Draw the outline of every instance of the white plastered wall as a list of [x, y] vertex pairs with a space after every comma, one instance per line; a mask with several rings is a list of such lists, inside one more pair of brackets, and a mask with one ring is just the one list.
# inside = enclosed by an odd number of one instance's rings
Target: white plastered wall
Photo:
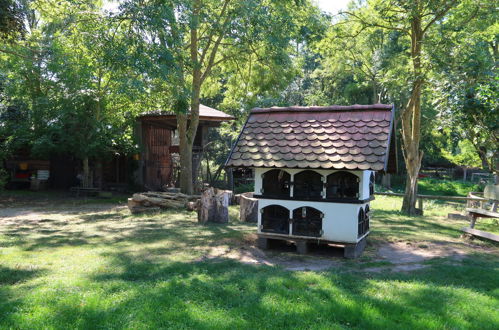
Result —
[[[354, 243], [358, 242], [362, 237], [357, 237], [358, 225], [358, 214], [361, 207], [363, 208], [370, 203], [339, 203], [315, 201], [287, 200], [267, 199], [259, 198], [258, 227], [258, 231], [260, 234], [261, 216], [261, 209], [270, 205], [279, 205], [289, 209], [291, 219], [292, 213], [296, 208], [305, 207], [312, 207], [320, 211], [324, 214], [323, 223], [323, 234], [320, 239], [337, 242]], [[372, 171], [349, 171], [359, 177], [359, 199], [364, 200], [369, 198], [369, 179]], [[255, 188], [254, 193], [260, 196], [262, 185], [262, 174], [273, 169], [259, 168], [254, 168], [255, 180]], [[292, 169], [282, 168], [291, 175], [291, 181], [294, 181], [294, 175], [307, 169]], [[325, 177], [330, 174], [339, 170], [325, 170], [319, 169], [315, 171]]]
[[[324, 214], [322, 229], [323, 229], [323, 234], [320, 239], [337, 242], [356, 243], [359, 239], [357, 234], [358, 226], [358, 212], [361, 207], [365, 208], [365, 204], [351, 204], [343, 203], [321, 202], [286, 200], [264, 199], [259, 199], [259, 210], [270, 205], [279, 205], [288, 209], [290, 213], [289, 217], [291, 218], [293, 210], [302, 207], [312, 207], [318, 210]], [[260, 227], [261, 223], [261, 211], [258, 214], [258, 232], [261, 233]]]
[[[369, 182], [370, 174], [374, 171], [359, 171], [347, 171], [354, 174], [359, 177], [360, 182], [359, 183], [360, 186], [359, 191], [359, 199], [362, 200], [368, 199], [370, 197], [369, 192]], [[262, 174], [268, 171], [273, 170], [273, 168], [254, 168], [254, 176], [255, 174], [254, 183], [254, 193], [260, 196], [261, 192], [261, 188], [263, 187], [262, 178]], [[340, 171], [346, 171], [344, 170], [332, 170], [314, 169], [314, 171], [320, 174], [324, 177], [324, 183], [327, 176], [330, 174]], [[294, 181], [294, 175], [308, 169], [296, 169], [280, 168], [287, 172], [291, 175], [291, 181]]]

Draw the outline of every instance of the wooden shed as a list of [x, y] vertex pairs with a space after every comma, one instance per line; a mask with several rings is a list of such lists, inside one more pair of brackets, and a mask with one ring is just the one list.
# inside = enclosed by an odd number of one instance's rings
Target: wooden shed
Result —
[[[138, 172], [136, 180], [147, 189], [154, 190], [159, 190], [166, 186], [174, 185], [177, 180], [176, 162], [178, 159], [179, 147], [176, 132], [177, 123], [175, 114], [168, 112], [156, 111], [145, 113], [138, 117], [136, 134], [140, 142], [140, 147], [141, 151]], [[195, 178], [199, 167], [209, 127], [218, 127], [222, 122], [235, 119], [234, 117], [217, 110], [204, 105], [200, 105], [199, 116], [199, 124], [194, 143], [193, 150], [193, 169]]]

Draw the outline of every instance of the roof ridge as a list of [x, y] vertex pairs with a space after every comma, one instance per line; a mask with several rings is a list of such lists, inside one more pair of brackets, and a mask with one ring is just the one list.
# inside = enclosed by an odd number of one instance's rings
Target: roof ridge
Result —
[[355, 110], [359, 111], [364, 110], [393, 110], [393, 104], [383, 104], [379, 103], [377, 104], [362, 105], [358, 104], [350, 105], [346, 106], [342, 105], [318, 106], [297, 106], [277, 107], [277, 106], [266, 108], [261, 108], [257, 107], [252, 109], [250, 113], [282, 112], [293, 111], [299, 112], [300, 111], [314, 112], [327, 111], [350, 111]]

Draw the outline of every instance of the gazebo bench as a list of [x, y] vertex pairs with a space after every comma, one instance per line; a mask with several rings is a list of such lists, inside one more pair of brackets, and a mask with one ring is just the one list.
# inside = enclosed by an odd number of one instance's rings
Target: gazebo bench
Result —
[[77, 197], [79, 197], [81, 193], [82, 194], [85, 196], [97, 196], [100, 190], [100, 188], [84, 187], [79, 187], [75, 186], [70, 188], [70, 192], [76, 196]]

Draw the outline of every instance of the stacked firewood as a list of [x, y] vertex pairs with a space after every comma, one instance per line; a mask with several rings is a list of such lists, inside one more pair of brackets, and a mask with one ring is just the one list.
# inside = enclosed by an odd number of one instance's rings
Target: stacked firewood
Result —
[[128, 199], [128, 207], [133, 214], [145, 212], [158, 211], [162, 209], [179, 209], [184, 208], [191, 211], [196, 210], [200, 195], [188, 195], [177, 192], [143, 192], [141, 193], [135, 193], [132, 197]]

